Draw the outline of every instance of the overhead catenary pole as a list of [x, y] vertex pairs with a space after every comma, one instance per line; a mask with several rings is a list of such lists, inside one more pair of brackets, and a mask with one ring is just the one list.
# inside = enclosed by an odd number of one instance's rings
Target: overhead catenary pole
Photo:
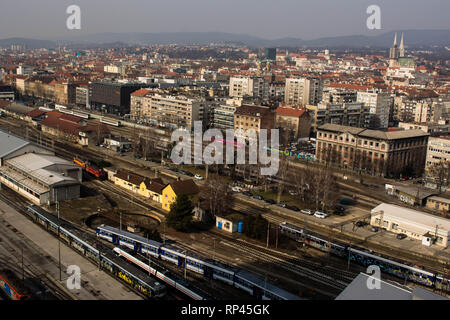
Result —
[[59, 280], [62, 281], [62, 277], [61, 262], [61, 248], [60, 229], [60, 224], [61, 226], [60, 217], [60, 211], [58, 199], [58, 192], [56, 192], [56, 205], [58, 220], [58, 243], [59, 269]]
[[268, 222], [267, 225], [267, 235], [266, 248], [270, 247], [269, 246], [269, 242], [270, 226], [270, 222]]

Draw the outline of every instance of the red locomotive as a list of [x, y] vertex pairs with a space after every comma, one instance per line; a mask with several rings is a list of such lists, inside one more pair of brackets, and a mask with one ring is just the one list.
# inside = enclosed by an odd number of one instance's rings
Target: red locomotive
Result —
[[88, 161], [85, 161], [75, 158], [73, 160], [75, 164], [79, 165], [82, 169], [91, 174], [97, 178], [102, 180], [106, 178], [106, 172], [102, 169], [99, 168], [94, 164]]

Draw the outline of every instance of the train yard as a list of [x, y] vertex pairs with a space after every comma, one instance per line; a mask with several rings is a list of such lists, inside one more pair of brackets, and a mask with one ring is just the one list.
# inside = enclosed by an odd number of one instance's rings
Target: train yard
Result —
[[[273, 280], [266, 273], [275, 274], [277, 279], [293, 292], [308, 292], [312, 289], [322, 297], [333, 298], [346, 287], [363, 267], [351, 269], [350, 271], [344, 271], [346, 263], [327, 256], [327, 262], [333, 262], [327, 265], [315, 256], [311, 262], [311, 256], [292, 255], [276, 250], [265, 248], [260, 245], [243, 241], [215, 232], [207, 232], [206, 237], [214, 238], [225, 252], [234, 252], [234, 255], [242, 258], [235, 258], [227, 253], [221, 254], [215, 251], [216, 260], [236, 266], [244, 266], [262, 278]], [[82, 154], [84, 158], [96, 161], [103, 160], [103, 157], [93, 150], [71, 145], [60, 140], [56, 140], [43, 136], [37, 131], [30, 129], [25, 135], [32, 141], [46, 145], [54, 150], [58, 155], [71, 160], [78, 155]], [[339, 240], [361, 245], [368, 244], [360, 239], [351, 238], [338, 232], [338, 227], [320, 227], [315, 224], [307, 224], [305, 219], [288, 218], [271, 210], [266, 210], [263, 214], [266, 218], [277, 226], [286, 221], [291, 222], [306, 229], [328, 235], [325, 240]], [[163, 222], [164, 217], [158, 205], [153, 206], [150, 202], [134, 196], [106, 181], [93, 180], [92, 184], [102, 192], [114, 192], [135, 205], [145, 210], [149, 210], [152, 216]], [[360, 206], [369, 207], [380, 202], [380, 197], [363, 188], [359, 188], [340, 182], [344, 195], [350, 196], [358, 192]], [[202, 250], [201, 254], [211, 254], [211, 248], [200, 244], [189, 244], [181, 241], [173, 235], [166, 238], [176, 240], [178, 249], [196, 251]], [[235, 200], [235, 211], [247, 214], [255, 214], [258, 208]], [[129, 162], [118, 157], [110, 157], [114, 162], [128, 167], [132, 167]], [[188, 280], [201, 282], [202, 279], [191, 274]], [[211, 293], [216, 295], [225, 288], [217, 284], [217, 289]], [[13, 131], [23, 133], [18, 126], [13, 126]], [[211, 281], [201, 284], [207, 287], [212, 285]], [[174, 268], [172, 272], [180, 272], [179, 268]], [[162, 263], [162, 267], [169, 268], [168, 264]], [[120, 130], [129, 131], [124, 128], [120, 128]]]

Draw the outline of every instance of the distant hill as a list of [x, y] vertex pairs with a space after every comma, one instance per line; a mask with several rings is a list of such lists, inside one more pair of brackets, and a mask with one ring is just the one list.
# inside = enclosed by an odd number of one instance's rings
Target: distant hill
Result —
[[12, 45], [26, 45], [28, 49], [45, 48], [51, 48], [56, 47], [56, 42], [47, 40], [41, 40], [22, 38], [9, 38], [7, 39], [0, 39], [0, 47], [7, 48], [11, 46]]
[[314, 40], [305, 40], [298, 38], [284, 38], [273, 40], [269, 40], [258, 37], [248, 35], [217, 32], [155, 33], [103, 33], [90, 35], [71, 39], [71, 43], [80, 42], [93, 42], [97, 43], [118, 41], [130, 44], [140, 44], [144, 45], [163, 44], [208, 44], [213, 42], [218, 43], [233, 43], [256, 47], [323, 47], [382, 47], [387, 48], [392, 45], [395, 32], [405, 32], [405, 44], [410, 47], [417, 46], [450, 45], [450, 30], [400, 30], [385, 33], [375, 36], [356, 35], [348, 36], [319, 38]]
[[[432, 46], [439, 46], [450, 45], [450, 30], [400, 30], [387, 32], [376, 36], [355, 35], [347, 36], [321, 38], [313, 40], [305, 40], [298, 38], [284, 38], [273, 40], [269, 40], [249, 35], [217, 32], [174, 32], [152, 33], [101, 33], [75, 37], [69, 39], [59, 40], [60, 43], [90, 47], [93, 45], [101, 46], [122, 44], [135, 45], [176, 44], [184, 45], [189, 44], [198, 44], [202, 45], [212, 43], [224, 43], [228, 44], [232, 43], [254, 47], [346, 47], [350, 48], [369, 47], [375, 47], [388, 48], [392, 45], [395, 32], [399, 33], [404, 32], [405, 36], [405, 44], [409, 47]], [[26, 44], [28, 48], [51, 48], [57, 45], [55, 41], [24, 39], [26, 38], [12, 38], [0, 40], [0, 47], [8, 47], [14, 44]]]

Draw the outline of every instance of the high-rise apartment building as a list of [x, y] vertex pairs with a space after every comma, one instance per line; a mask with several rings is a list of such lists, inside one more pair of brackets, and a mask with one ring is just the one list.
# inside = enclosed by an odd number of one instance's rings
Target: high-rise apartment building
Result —
[[263, 77], [257, 77], [240, 76], [236, 77], [231, 77], [229, 84], [229, 93], [230, 97], [241, 97], [248, 96], [258, 98], [260, 98], [264, 100], [268, 100], [269, 94], [269, 83], [267, 79]]
[[320, 102], [322, 98], [323, 88], [323, 84], [321, 78], [307, 77], [309, 78], [304, 77], [300, 78], [287, 78], [285, 88], [285, 103], [289, 105], [316, 105]]

